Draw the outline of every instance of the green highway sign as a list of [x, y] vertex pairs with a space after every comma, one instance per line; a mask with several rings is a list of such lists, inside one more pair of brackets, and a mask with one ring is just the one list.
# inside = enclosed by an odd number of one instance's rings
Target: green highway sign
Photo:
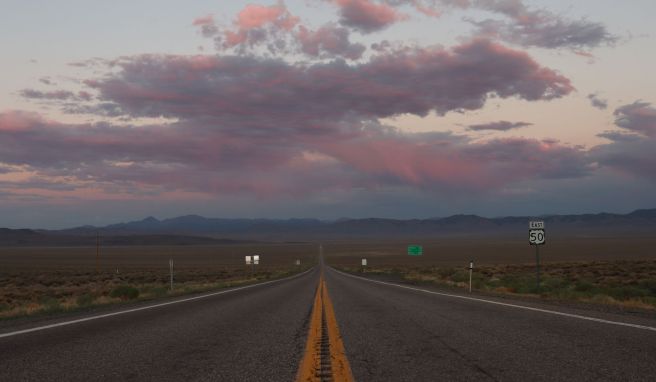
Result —
[[422, 246], [416, 245], [409, 245], [407, 249], [407, 251], [408, 255], [415, 256], [419, 256], [423, 254], [423, 250]]

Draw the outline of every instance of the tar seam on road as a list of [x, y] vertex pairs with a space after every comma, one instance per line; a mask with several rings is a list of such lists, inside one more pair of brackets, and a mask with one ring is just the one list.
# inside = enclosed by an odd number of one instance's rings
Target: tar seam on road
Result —
[[335, 271], [346, 276], [370, 282], [406, 289], [437, 295], [491, 304], [521, 309], [538, 312], [556, 315], [584, 320], [633, 328], [652, 331], [656, 331], [656, 327], [634, 324], [624, 322], [608, 320], [580, 315], [561, 312], [544, 309], [536, 308], [520, 305], [500, 302], [478, 298], [464, 296], [438, 292], [386, 282], [366, 278], [349, 274], [332, 268]]
[[8, 337], [59, 327], [71, 325], [88, 321], [99, 319], [156, 308], [180, 303], [192, 301], [229, 293], [273, 283], [281, 282], [286, 280], [290, 280], [302, 276], [315, 268], [312, 268], [302, 273], [281, 279], [269, 281], [241, 287], [202, 295], [188, 298], [136, 308], [115, 312], [77, 319], [38, 327], [0, 334], [0, 338]]
[[314, 381], [323, 382], [353, 382], [354, 378], [347, 358], [335, 316], [333, 306], [327, 291], [326, 285], [322, 274], [317, 287], [310, 322], [305, 352], [298, 369], [296, 381], [310, 382]]

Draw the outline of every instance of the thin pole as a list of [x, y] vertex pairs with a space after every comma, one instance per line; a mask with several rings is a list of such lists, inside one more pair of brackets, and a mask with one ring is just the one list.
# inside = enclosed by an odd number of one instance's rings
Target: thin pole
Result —
[[536, 249], [536, 281], [537, 289], [539, 292], [540, 286], [540, 264], [539, 249], [539, 245], [535, 245]]
[[170, 289], [172, 292], [173, 288], [173, 261], [171, 258], [169, 262], [170, 270]]
[[469, 291], [471, 294], [472, 290], [472, 280], [473, 266], [473, 262], [474, 261], [470, 262], [469, 283]]
[[96, 273], [100, 272], [99, 271], [99, 261], [100, 243], [100, 236], [99, 231], [97, 231], [97, 235], [96, 248], [97, 249], [96, 254]]

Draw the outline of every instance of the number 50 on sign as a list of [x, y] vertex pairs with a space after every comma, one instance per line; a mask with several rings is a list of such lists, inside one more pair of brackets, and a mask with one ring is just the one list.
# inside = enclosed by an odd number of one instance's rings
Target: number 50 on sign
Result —
[[545, 233], [544, 229], [533, 229], [529, 230], [529, 243], [532, 245], [544, 245], [545, 243]]

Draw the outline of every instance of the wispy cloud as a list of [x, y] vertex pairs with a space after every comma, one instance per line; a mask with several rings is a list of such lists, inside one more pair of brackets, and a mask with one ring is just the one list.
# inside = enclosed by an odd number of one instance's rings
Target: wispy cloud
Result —
[[501, 121], [493, 122], [481, 124], [474, 124], [467, 127], [469, 130], [478, 131], [486, 130], [501, 131], [506, 131], [520, 128], [530, 126], [532, 125], [532, 123], [524, 122], [517, 122]]

